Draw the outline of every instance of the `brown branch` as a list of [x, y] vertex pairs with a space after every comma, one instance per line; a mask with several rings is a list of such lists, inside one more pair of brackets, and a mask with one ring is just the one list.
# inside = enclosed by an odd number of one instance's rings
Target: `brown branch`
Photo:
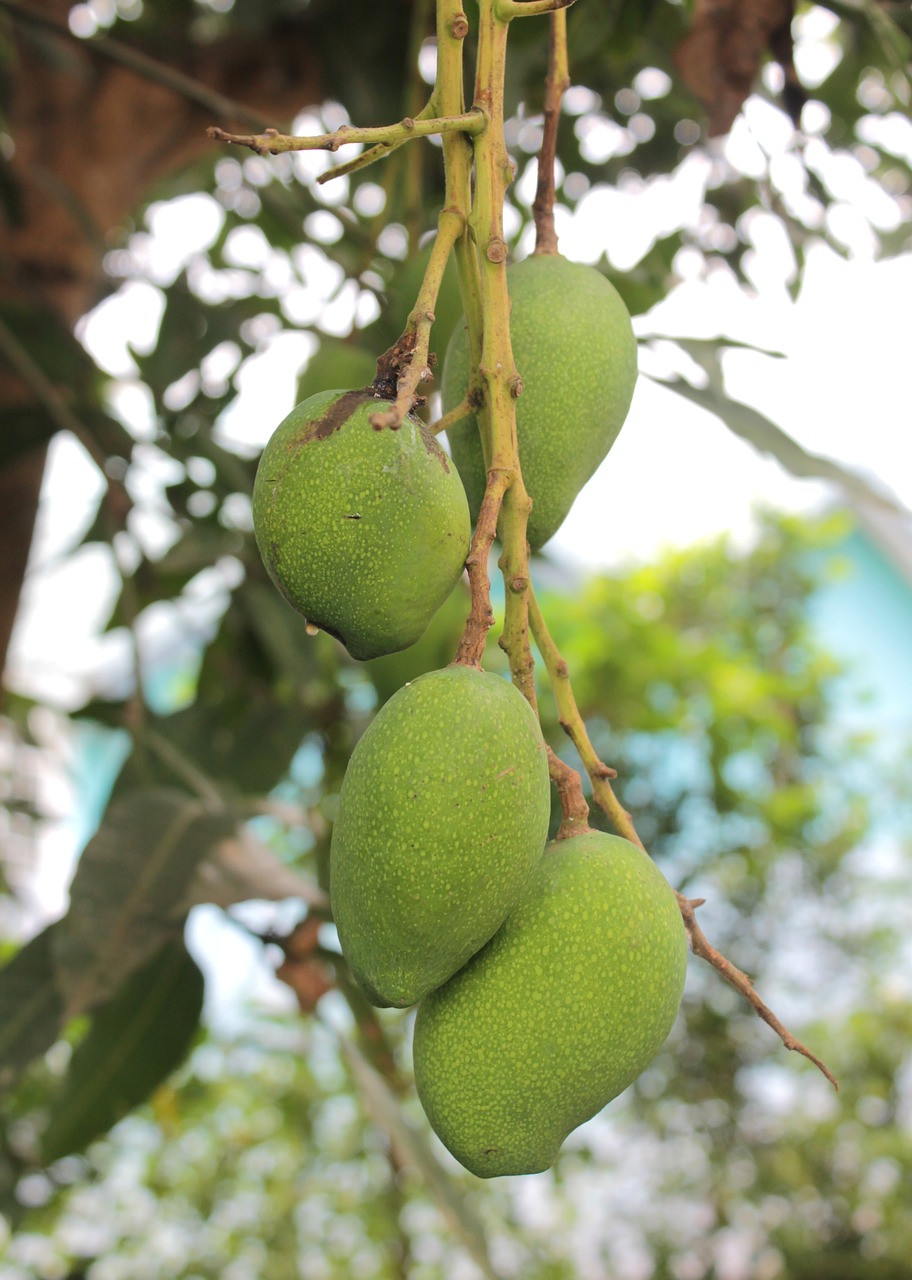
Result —
[[696, 921], [695, 908], [702, 905], [703, 899], [688, 899], [679, 893], [675, 893], [688, 936], [692, 952], [712, 965], [751, 1005], [760, 1018], [767, 1023], [780, 1038], [786, 1049], [797, 1052], [812, 1062], [835, 1088], [839, 1088], [838, 1081], [822, 1060], [813, 1053], [789, 1031], [758, 995], [749, 976], [735, 966], [709, 943]]
[[535, 254], [555, 255], [559, 252], [554, 217], [557, 137], [562, 97], [570, 82], [567, 48], [566, 25], [566, 10], [551, 13], [548, 67], [545, 96], [543, 134], [538, 157], [537, 188], [532, 208], [536, 230]]
[[98, 467], [107, 484], [105, 500], [112, 518], [121, 528], [125, 523], [126, 517], [132, 507], [132, 501], [123, 484], [109, 476], [105, 468], [107, 458], [94, 436], [72, 409], [63, 396], [4, 321], [0, 318], [0, 352], [26, 385], [58, 429], [70, 432], [84, 447]]
[[550, 776], [558, 792], [562, 809], [562, 821], [556, 836], [558, 840], [564, 839], [588, 830], [589, 807], [583, 794], [581, 777], [579, 773], [556, 755], [549, 745], [547, 751]]
[[488, 576], [488, 560], [495, 537], [503, 497], [513, 478], [509, 471], [492, 469], [488, 474], [487, 486], [480, 510], [466, 564], [471, 590], [471, 608], [454, 662], [459, 664], [479, 667], [484, 653], [487, 634], [494, 623], [494, 614], [490, 599], [490, 580]]
[[98, 36], [87, 39], [76, 37], [65, 22], [17, 0], [0, 0], [0, 7], [18, 21], [45, 29], [70, 42], [74, 41], [93, 55], [116, 63], [194, 103], [212, 114], [241, 121], [255, 128], [263, 128], [263, 117], [251, 109], [220, 93], [208, 89], [193, 78], [162, 63], [111, 36]]

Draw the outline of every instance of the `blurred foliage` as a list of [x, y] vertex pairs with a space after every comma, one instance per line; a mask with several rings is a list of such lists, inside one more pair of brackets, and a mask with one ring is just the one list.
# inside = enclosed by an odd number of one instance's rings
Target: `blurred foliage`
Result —
[[[908, 1267], [912, 1003], [896, 972], [909, 922], [904, 875], [866, 867], [870, 816], [860, 778], [869, 745], [833, 725], [829, 693], [836, 671], [806, 622], [818, 551], [840, 532], [769, 519], [748, 554], [726, 542], [547, 593], [560, 570], [542, 557], [534, 571], [598, 751], [620, 771], [622, 799], [672, 882], [706, 901], [704, 927], [840, 1075], [838, 1098], [695, 961], [681, 1017], [663, 1053], [628, 1095], [574, 1138], [553, 1174], [478, 1188], [432, 1141], [408, 1084], [410, 1015], [371, 1009], [357, 993], [324, 925], [314, 957], [335, 979], [314, 1016], [301, 1017], [277, 983], [226, 1027], [199, 1021], [199, 971], [217, 972], [220, 954], [187, 954], [179, 937], [200, 891], [191, 881], [247, 830], [311, 884], [325, 887], [329, 833], [347, 756], [375, 709], [405, 681], [450, 659], [466, 612], [457, 591], [413, 650], [359, 667], [327, 635], [312, 637], [270, 586], [252, 540], [249, 499], [257, 446], [268, 431], [243, 391], [263, 359], [289, 338], [288, 403], [328, 382], [363, 384], [411, 310], [442, 190], [438, 149], [405, 147], [378, 165], [320, 186], [314, 176], [339, 157], [260, 158], [222, 150], [157, 185], [105, 259], [109, 294], [140, 284], [162, 309], [154, 343], [131, 352], [132, 376], [113, 379], [69, 333], [27, 309], [0, 315], [49, 386], [59, 390], [110, 486], [67, 554], [100, 545], [118, 585], [103, 641], [109, 661], [85, 674], [67, 712], [22, 696], [8, 700], [0, 760], [8, 833], [21, 839], [51, 813], [23, 775], [47, 757], [48, 723], [78, 756], [91, 733], [131, 744], [117, 778], [103, 765], [95, 836], [75, 882], [78, 914], [40, 932], [0, 970], [0, 1211], [3, 1278], [270, 1277], [587, 1277], [670, 1280], [903, 1280]], [[696, 260], [702, 278], [721, 272], [747, 290], [756, 211], [776, 219], [795, 252], [794, 292], [814, 245], [849, 253], [837, 165], [877, 188], [887, 203], [855, 224], [883, 256], [909, 248], [910, 153], [887, 126], [908, 108], [909, 9], [901, 5], [800, 7], [795, 36], [827, 53], [830, 73], [809, 84], [804, 133], [788, 126], [771, 61], [739, 126], [757, 135], [750, 173], [701, 129], [701, 107], [680, 84], [674, 60], [692, 8], [664, 0], [579, 0], [569, 19], [574, 90], [561, 121], [559, 200], [567, 216], [598, 193], [649, 200], [696, 172], [696, 202], [678, 204], [625, 272], [607, 216], [600, 262], [638, 316], [666, 297]], [[428, 3], [159, 0], [110, 8], [111, 34], [167, 62], [175, 49], [201, 58], [210, 42], [306, 38], [322, 75], [322, 102], [300, 102], [307, 131], [400, 118], [428, 93], [413, 55], [432, 28]], [[507, 217], [512, 251], [527, 250], [545, 54], [541, 23], [527, 20], [511, 36], [508, 135], [518, 168]], [[190, 195], [214, 215], [214, 237], [169, 270], [153, 254], [155, 216]], [[48, 405], [4, 417], [0, 465], [61, 426]], [[278, 964], [289, 927], [278, 909], [246, 942]], [[86, 972], [63, 942], [78, 937], [106, 980], [73, 1000]], [[448, 282], [432, 344], [441, 353], [460, 309]], [[554, 747], [573, 761], [544, 688], [542, 718]], [[712, 409], [736, 429], [742, 409], [714, 384]], [[757, 113], [790, 131], [783, 147], [765, 150]], [[173, 1012], [166, 1037], [150, 1033], [144, 1010]], [[136, 641], [154, 619], [159, 647]], [[504, 669], [493, 638], [486, 665]], [[784, 465], [809, 466], [782, 445]], [[1, 170], [0, 199], [15, 199]], [[248, 878], [236, 901], [257, 896]], [[89, 875], [101, 850], [108, 870]]]

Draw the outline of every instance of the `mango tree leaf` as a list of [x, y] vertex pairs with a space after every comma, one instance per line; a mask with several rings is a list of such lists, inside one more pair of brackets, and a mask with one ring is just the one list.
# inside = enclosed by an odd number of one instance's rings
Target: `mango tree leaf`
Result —
[[222, 840], [212, 854], [199, 864], [188, 886], [181, 908], [188, 911], [192, 906], [203, 903], [226, 907], [249, 900], [279, 901], [286, 899], [298, 899], [312, 907], [328, 909], [329, 899], [318, 885], [278, 859], [270, 847], [247, 830], [241, 830], [235, 838]]
[[0, 1086], [9, 1087], [30, 1061], [50, 1047], [57, 1039], [64, 1020], [63, 999], [57, 984], [53, 956], [53, 938], [60, 925], [58, 921], [46, 928], [22, 948], [0, 972]]
[[342, 1051], [373, 1120], [386, 1132], [398, 1157], [420, 1173], [446, 1219], [460, 1237], [484, 1276], [492, 1280], [499, 1280], [500, 1274], [495, 1268], [490, 1258], [483, 1224], [463, 1195], [457, 1185], [440, 1164], [422, 1132], [414, 1127], [404, 1115], [399, 1101], [383, 1077], [371, 1064], [354, 1043], [343, 1038], [340, 1042]]
[[307, 731], [324, 720], [324, 708], [336, 716], [339, 693], [334, 678], [340, 645], [326, 637], [309, 638], [304, 619], [290, 608], [270, 583], [247, 580], [234, 592], [213, 642], [207, 647], [199, 675], [195, 703], [155, 722], [156, 731], [209, 777], [249, 793], [267, 794], [284, 776]]
[[126, 978], [149, 958], [174, 928], [176, 911], [198, 864], [224, 839], [233, 834], [238, 821], [173, 788], [149, 788], [124, 794], [110, 805], [100, 828], [82, 854], [70, 892], [70, 909], [55, 932], [53, 947], [59, 983], [64, 994], [68, 1016], [84, 1011], [114, 995]]
[[707, 387], [695, 387], [681, 378], [660, 384], [719, 417], [732, 432], [745, 440], [761, 453], [770, 454], [790, 473], [801, 478], [824, 479], [841, 487], [848, 497], [865, 505], [873, 505], [906, 515], [907, 511], [895, 496], [860, 473], [830, 458], [807, 451], [790, 435], [757, 410], [731, 398], [725, 390], [717, 343], [675, 339], [678, 345], [705, 370], [708, 380]]
[[88, 1031], [73, 1054], [63, 1085], [51, 1102], [48, 1124], [41, 1141], [42, 1158], [48, 1163], [64, 1155], [81, 1150], [144, 1100], [182, 1062], [197, 1030], [203, 1003], [204, 986], [201, 972], [188, 953], [181, 937], [166, 943], [145, 966], [132, 975], [114, 998], [95, 1012]]

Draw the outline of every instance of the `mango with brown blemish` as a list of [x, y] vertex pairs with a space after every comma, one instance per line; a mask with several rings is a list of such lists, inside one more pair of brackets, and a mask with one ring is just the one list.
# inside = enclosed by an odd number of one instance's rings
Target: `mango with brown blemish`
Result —
[[339, 638], [353, 657], [363, 660], [400, 650], [416, 642], [461, 576], [472, 536], [467, 501], [458, 472], [423, 421], [408, 414], [399, 429], [373, 427], [370, 417], [392, 406], [369, 389], [321, 392], [300, 403], [283, 421], [268, 442], [260, 459], [253, 491], [253, 519], [257, 543], [269, 576], [289, 603], [313, 625]]

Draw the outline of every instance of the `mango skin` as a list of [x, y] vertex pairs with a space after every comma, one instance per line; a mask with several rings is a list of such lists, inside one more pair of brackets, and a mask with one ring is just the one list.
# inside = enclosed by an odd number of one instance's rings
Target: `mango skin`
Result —
[[546, 750], [536, 716], [518, 690], [501, 676], [455, 665], [417, 677], [386, 702], [356, 745], [345, 774], [331, 844], [329, 897], [343, 953], [372, 1004], [407, 1007], [449, 978], [492, 937], [518, 899], [544, 850], [550, 814], [550, 789]]
[[[517, 441], [524, 484], [533, 501], [527, 535], [532, 550], [542, 547], [561, 526], [579, 492], [609, 452], [627, 416], [637, 376], [637, 344], [626, 308], [614, 286], [593, 266], [572, 262], [559, 255], [534, 255], [508, 267], [507, 277], [512, 306], [510, 320], [513, 355], [524, 388], [516, 403]], [[472, 516], [476, 520], [485, 489], [486, 471], [475, 415], [462, 418], [446, 432], [451, 453], [465, 485]], [[466, 393], [471, 372], [467, 331], [463, 325], [454, 332], [446, 353], [441, 384], [444, 413], [456, 408]]]
[[534, 1173], [550, 1168], [566, 1136], [624, 1090], [647, 1066], [668, 1036], [682, 998], [687, 952], [686, 935], [673, 891], [648, 855], [621, 837], [591, 831], [549, 845], [517, 906], [488, 945], [445, 985], [427, 996], [419, 1008], [414, 1035], [414, 1070], [419, 1097], [435, 1131], [454, 1156], [478, 1177]]
[[408, 415], [399, 430], [375, 430], [368, 419], [390, 405], [366, 390], [321, 392], [300, 403], [284, 420], [267, 443], [259, 463], [253, 490], [253, 519], [257, 543], [268, 574], [287, 601], [311, 623], [339, 638], [354, 658], [363, 660], [400, 650], [416, 642], [462, 575], [472, 530], [465, 494], [456, 469], [421, 420]]

